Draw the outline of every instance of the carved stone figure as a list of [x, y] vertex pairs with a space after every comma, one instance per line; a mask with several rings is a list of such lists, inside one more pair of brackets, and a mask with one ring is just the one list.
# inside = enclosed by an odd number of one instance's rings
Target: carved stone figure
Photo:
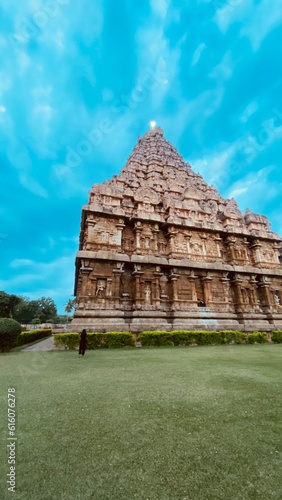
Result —
[[102, 296], [105, 290], [105, 282], [102, 280], [98, 280], [97, 282], [96, 295], [97, 297]]
[[148, 303], [150, 303], [151, 294], [151, 290], [150, 285], [146, 285], [145, 290], [145, 301]]

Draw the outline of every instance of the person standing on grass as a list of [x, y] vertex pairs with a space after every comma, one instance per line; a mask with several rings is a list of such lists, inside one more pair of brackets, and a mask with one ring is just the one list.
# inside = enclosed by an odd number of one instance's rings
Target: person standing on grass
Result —
[[79, 357], [84, 356], [86, 348], [87, 342], [87, 334], [86, 329], [83, 329], [81, 333], [80, 334], [79, 354]]

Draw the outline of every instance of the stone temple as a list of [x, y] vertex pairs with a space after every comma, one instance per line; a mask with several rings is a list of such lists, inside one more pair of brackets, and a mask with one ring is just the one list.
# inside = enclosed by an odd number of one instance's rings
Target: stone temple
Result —
[[140, 138], [121, 173], [110, 180], [92, 187], [88, 204], [82, 208], [80, 244], [76, 259], [76, 276], [75, 283], [76, 309], [71, 327], [88, 329], [94, 331], [129, 331], [136, 332], [144, 330], [207, 329], [270, 330], [282, 327], [282, 270], [278, 255], [282, 244], [281, 238], [271, 231], [268, 219], [249, 210], [244, 214], [239, 210], [235, 200], [222, 198], [215, 188], [206, 184], [202, 177], [194, 172], [177, 151], [164, 137], [161, 128], [156, 127]]

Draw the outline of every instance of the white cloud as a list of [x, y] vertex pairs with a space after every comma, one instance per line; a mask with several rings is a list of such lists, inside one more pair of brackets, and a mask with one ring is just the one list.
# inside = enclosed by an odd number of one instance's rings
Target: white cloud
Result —
[[[202, 133], [202, 127], [204, 126], [206, 119], [214, 113], [221, 105], [225, 90], [223, 85], [211, 90], [206, 90], [199, 94], [193, 99], [187, 102], [185, 99], [178, 98], [180, 104], [177, 112], [174, 113], [173, 118], [173, 140], [176, 142], [190, 124], [192, 124], [195, 136], [200, 138]], [[171, 130], [171, 117], [166, 115], [163, 118], [164, 127]]]
[[248, 188], [246, 187], [242, 188], [239, 188], [231, 190], [228, 196], [228, 198], [235, 198], [247, 192], [248, 190]]
[[217, 9], [214, 18], [214, 20], [219, 27], [223, 33], [227, 32], [231, 24], [237, 21], [242, 21], [248, 18], [252, 13], [253, 1], [251, 0], [227, 0], [225, 5], [222, 7]]
[[193, 55], [191, 65], [194, 66], [198, 63], [200, 59], [202, 54], [206, 47], [205, 43], [200, 43], [196, 49]]
[[252, 210], [257, 211], [261, 210], [260, 207], [263, 207], [263, 203], [271, 201], [279, 195], [280, 188], [277, 184], [270, 180], [270, 175], [276, 168], [273, 164], [263, 168], [258, 171], [251, 172], [246, 175], [227, 188], [225, 196], [229, 198], [240, 196], [240, 203], [244, 209], [249, 208]]
[[239, 119], [242, 123], [246, 123], [251, 116], [258, 110], [258, 103], [253, 101], [254, 102], [249, 103], [239, 118]]
[[215, 80], [219, 83], [222, 84], [226, 82], [232, 75], [234, 67], [235, 67], [235, 63], [232, 59], [232, 55], [231, 51], [227, 51], [224, 55], [220, 63], [213, 68], [209, 75], [209, 77]]
[[278, 2], [271, 2], [268, 0], [263, 0], [254, 6], [252, 14], [248, 19], [248, 23], [245, 23], [241, 31], [241, 35], [245, 35], [249, 37], [252, 44], [254, 50], [257, 51], [265, 37], [267, 36], [269, 32], [277, 26], [282, 24], [281, 11], [281, 4]]
[[53, 114], [53, 108], [47, 103], [42, 103], [36, 105], [33, 111], [34, 115], [39, 115], [40, 119], [46, 120], [49, 121]]
[[231, 164], [232, 160], [236, 153], [238, 146], [238, 142], [235, 142], [232, 144], [222, 146], [221, 152], [218, 150], [203, 158], [199, 160], [200, 159], [191, 160], [190, 162], [194, 171], [199, 172], [204, 178], [207, 183], [214, 185], [218, 189], [224, 186], [229, 180], [232, 175], [232, 171], [230, 171], [229, 166]]
[[[42, 296], [49, 296], [55, 299], [63, 313], [63, 307], [69, 297], [73, 295], [74, 279], [75, 270], [74, 263], [74, 256], [68, 257], [61, 257], [49, 262], [39, 262], [34, 260], [24, 259], [15, 259], [9, 265], [16, 270], [16, 274], [8, 280], [0, 280], [0, 289], [4, 289], [8, 293], [13, 293], [34, 299], [38, 299]], [[27, 267], [32, 268], [33, 273], [26, 273], [20, 274], [20, 267]], [[56, 284], [56, 288], [50, 287], [50, 283]]]
[[78, 245], [79, 241], [79, 236], [77, 235], [78, 236], [68, 237], [62, 237], [61, 236], [60, 241], [74, 243], [77, 245]]
[[33, 263], [33, 261], [29, 259], [15, 259], [10, 263], [10, 267], [15, 268], [20, 268], [26, 266], [31, 266]]
[[227, 0], [225, 5], [222, 7], [217, 9], [214, 18], [214, 20], [224, 34], [226, 33], [232, 24], [239, 22], [243, 24], [240, 32], [241, 36], [245, 36], [249, 37], [254, 50], [257, 51], [265, 37], [268, 35], [271, 30], [282, 23], [281, 14], [281, 7], [279, 2], [271, 2], [268, 0], [261, 0], [260, 2], [256, 2], [253, 0]]
[[165, 18], [167, 13], [170, 2], [170, 0], [150, 0], [150, 4], [153, 11], [156, 14], [163, 18]]
[[31, 177], [31, 175], [24, 172], [20, 172], [19, 174], [19, 178], [20, 182], [22, 185], [24, 187], [29, 191], [37, 196], [48, 199], [47, 198], [49, 197], [48, 193], [38, 181]]
[[6, 111], [6, 107], [4, 106], [0, 106], [0, 113], [5, 113]]
[[11, 80], [3, 70], [1, 73], [0, 71], [0, 96], [2, 96], [6, 91], [10, 89], [12, 85], [12, 81]]
[[[151, 21], [137, 31], [136, 37], [138, 68], [135, 87], [142, 86], [142, 82], [145, 78], [148, 85], [149, 77], [155, 84], [150, 93], [150, 98], [153, 108], [159, 110], [166, 96], [170, 92], [172, 96], [176, 91], [175, 81], [179, 71], [179, 65], [181, 54], [181, 47], [187, 38], [187, 34], [183, 35], [177, 42], [175, 46], [171, 47], [168, 39], [165, 34], [164, 23], [158, 23]], [[152, 83], [149, 84], [153, 87]]]

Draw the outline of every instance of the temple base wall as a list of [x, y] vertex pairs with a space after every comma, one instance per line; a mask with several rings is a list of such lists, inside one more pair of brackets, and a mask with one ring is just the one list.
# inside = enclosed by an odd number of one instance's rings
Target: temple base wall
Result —
[[159, 330], [169, 331], [182, 329], [185, 330], [196, 330], [200, 329], [209, 331], [216, 330], [235, 330], [248, 332], [255, 331], [271, 331], [277, 329], [282, 329], [282, 318], [280, 314], [277, 318], [264, 316], [263, 314], [253, 315], [218, 313], [208, 310], [197, 313], [181, 312], [145, 311], [85, 311], [77, 313], [67, 329], [70, 331], [79, 331], [84, 328], [90, 331], [104, 332], [107, 331], [130, 331], [135, 334], [142, 331]]

